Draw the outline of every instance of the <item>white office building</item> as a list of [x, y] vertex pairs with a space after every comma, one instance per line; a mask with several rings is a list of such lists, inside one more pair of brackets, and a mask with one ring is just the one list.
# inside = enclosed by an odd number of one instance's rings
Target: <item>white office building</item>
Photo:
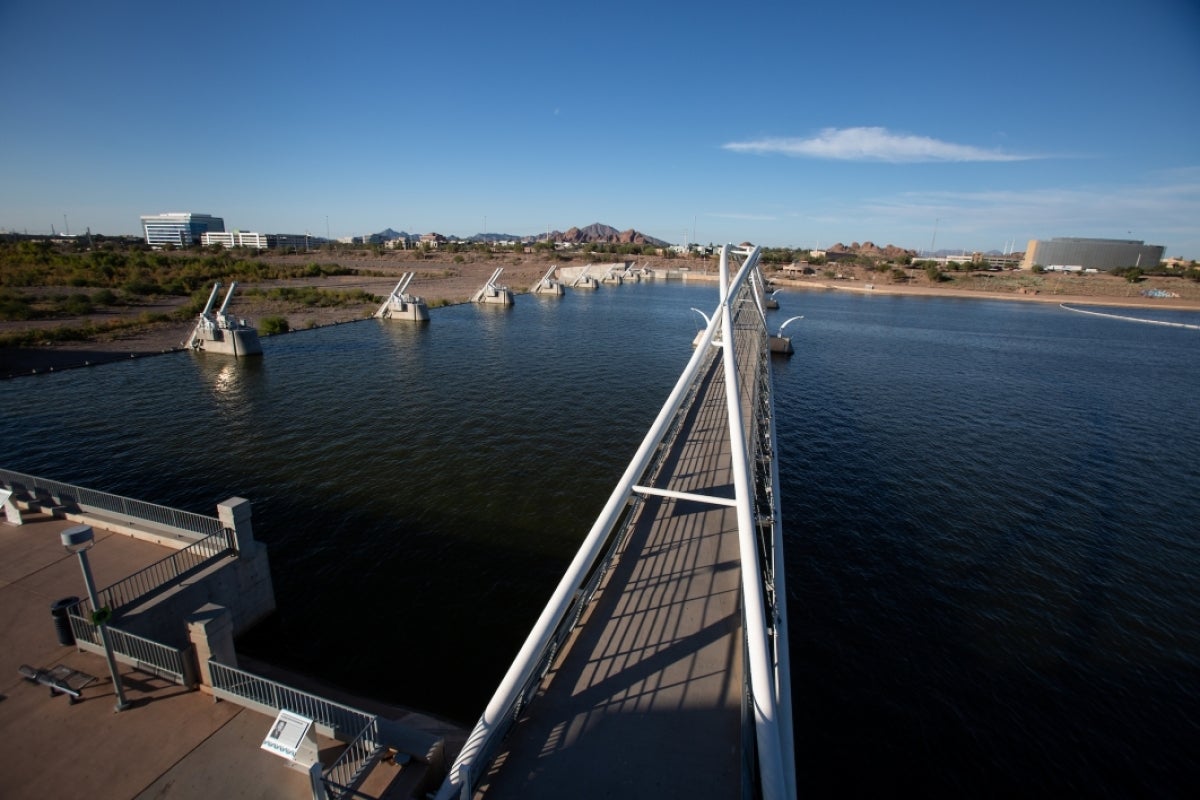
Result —
[[268, 249], [268, 236], [259, 233], [240, 231], [235, 231], [229, 232], [207, 232], [202, 235], [201, 242], [204, 246], [219, 244], [226, 248], [243, 247], [258, 249]]
[[226, 248], [243, 247], [261, 250], [291, 248], [298, 250], [309, 250], [314, 240], [310, 236], [297, 234], [266, 234], [236, 230], [231, 232], [209, 232], [202, 235], [201, 243], [206, 246], [218, 244]]
[[142, 215], [141, 220], [146, 243], [153, 247], [160, 248], [168, 245], [184, 248], [201, 243], [203, 235], [209, 232], [224, 232], [224, 218], [203, 214], [184, 212], [173, 212], [153, 215]]

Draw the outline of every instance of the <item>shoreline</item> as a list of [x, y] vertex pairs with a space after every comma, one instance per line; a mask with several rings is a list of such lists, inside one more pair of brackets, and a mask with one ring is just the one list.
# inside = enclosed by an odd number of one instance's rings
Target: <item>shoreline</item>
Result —
[[977, 299], [1058, 304], [1064, 304], [1187, 311], [1200, 311], [1200, 300], [1181, 298], [1121, 297], [1106, 295], [1073, 294], [1067, 293], [1059, 294], [1000, 292], [926, 286], [903, 286], [891, 284], [877, 285], [872, 288], [850, 285], [846, 282], [809, 281], [774, 277], [772, 284], [781, 288], [808, 290], [841, 291], [869, 295], [881, 295], [965, 299]]
[[[166, 325], [116, 339], [21, 348], [0, 348], [0, 379], [17, 379], [153, 356], [186, 351], [179, 343], [195, 323], [190, 321]], [[777, 288], [804, 291], [838, 291], [859, 294], [954, 299], [970, 299], [1109, 307], [1129, 309], [1151, 309], [1200, 312], [1200, 299], [1043, 292], [1003, 292], [925, 285], [871, 284], [863, 279], [843, 280], [789, 278], [773, 273], [768, 282]], [[288, 334], [370, 319], [367, 309], [346, 308], [302, 312], [310, 318], [306, 326], [293, 328]], [[458, 280], [425, 279], [423, 289], [432, 294], [440, 292], [451, 305], [465, 301], [477, 275], [464, 275]], [[377, 284], [390, 284], [392, 277], [345, 280], [383, 291]], [[686, 274], [684, 282], [716, 281], [717, 276], [706, 271]], [[471, 273], [476, 265], [468, 265], [463, 273]], [[326, 281], [326, 286], [341, 283], [336, 281]]]

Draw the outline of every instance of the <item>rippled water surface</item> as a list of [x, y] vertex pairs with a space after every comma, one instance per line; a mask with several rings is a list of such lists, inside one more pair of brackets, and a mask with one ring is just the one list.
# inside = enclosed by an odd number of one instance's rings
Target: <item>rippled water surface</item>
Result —
[[[1200, 544], [1199, 332], [1083, 316], [1044, 305], [783, 292], [774, 325], [792, 315], [796, 357], [774, 361], [784, 503], [799, 783], [809, 794], [896, 793], [904, 787], [939, 795], [1054, 793], [1182, 795], [1195, 784], [1194, 751], [1200, 736]], [[242, 642], [239, 649], [379, 697], [471, 722], [477, 716], [684, 365], [702, 308], [714, 305], [715, 288], [657, 284], [616, 286], [550, 300], [521, 295], [512, 309], [463, 306], [435, 310], [427, 327], [368, 321], [267, 339], [262, 362], [177, 354], [0, 383], [0, 451], [6, 467], [211, 514], [225, 496], [253, 500], [256, 535], [269, 544], [280, 613]]]

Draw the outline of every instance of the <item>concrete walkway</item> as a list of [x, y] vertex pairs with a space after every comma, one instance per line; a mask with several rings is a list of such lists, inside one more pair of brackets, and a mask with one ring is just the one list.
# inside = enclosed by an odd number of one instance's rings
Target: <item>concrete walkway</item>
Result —
[[[311, 798], [307, 777], [258, 747], [270, 724], [270, 718], [121, 665], [122, 686], [132, 707], [115, 713], [115, 697], [105, 658], [59, 644], [49, 607], [58, 599], [86, 594], [77, 557], [64, 551], [58, 533], [73, 523], [31, 513], [22, 527], [0, 523], [0, 796], [13, 799], [72, 798]], [[171, 549], [95, 528], [96, 543], [88, 555], [98, 587], [103, 587], [172, 553]], [[22, 664], [47, 670], [61, 664], [96, 678], [74, 704], [17, 674]]]
[[[59, 532], [77, 523], [26, 511], [23, 526], [10, 525], [0, 514], [0, 797], [6, 800], [41, 799], [224, 798], [312, 798], [309, 775], [260, 747], [274, 717], [179, 686], [151, 674], [119, 664], [120, 682], [130, 707], [116, 713], [116, 697], [105, 657], [60, 644], [50, 607], [62, 598], [86, 596], [78, 557], [63, 550]], [[382, 800], [398, 800], [420, 794], [462, 747], [467, 731], [428, 715], [355, 696], [275, 665], [243, 659], [240, 666], [273, 681], [379, 716], [382, 725], [410, 747], [439, 741], [436, 768], [414, 759], [402, 767], [391, 758], [375, 765], [359, 791]], [[96, 544], [87, 554], [97, 588], [108, 586], [178, 551], [177, 543], [159, 541], [126, 524], [106, 528], [104, 521], [92, 521]], [[23, 664], [43, 671], [62, 666], [91, 678], [77, 702], [22, 677], [18, 670]], [[329, 767], [346, 745], [318, 735], [319, 761]]]

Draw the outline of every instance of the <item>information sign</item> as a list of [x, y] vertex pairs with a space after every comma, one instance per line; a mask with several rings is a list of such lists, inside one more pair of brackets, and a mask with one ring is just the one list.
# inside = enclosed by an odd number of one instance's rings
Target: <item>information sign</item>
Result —
[[314, 720], [312, 720], [286, 710], [280, 710], [260, 747], [295, 762]]

